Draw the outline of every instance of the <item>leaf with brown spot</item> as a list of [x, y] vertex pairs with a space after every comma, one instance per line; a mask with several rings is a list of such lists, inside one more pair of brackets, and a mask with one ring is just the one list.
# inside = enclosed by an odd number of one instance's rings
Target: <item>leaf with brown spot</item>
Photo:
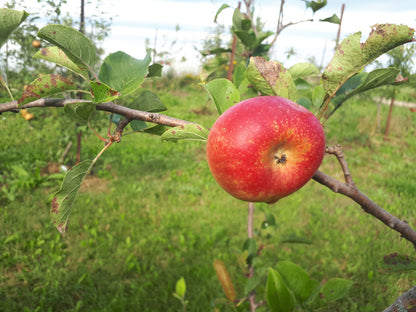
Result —
[[218, 113], [221, 114], [227, 110], [230, 107], [240, 102], [240, 92], [232, 82], [227, 79], [223, 78], [220, 78], [212, 80], [204, 85], [211, 98], [216, 106]]
[[26, 11], [19, 11], [10, 9], [2, 8], [0, 11], [0, 47], [6, 42], [8, 38], [19, 26], [29, 15]]
[[101, 82], [91, 81], [90, 80], [91, 92], [95, 103], [99, 103], [108, 102], [120, 97], [121, 93], [116, 90], [113, 89], [107, 85]]
[[89, 171], [93, 162], [92, 160], [86, 160], [81, 162], [68, 171], [65, 176], [62, 184], [59, 190], [55, 193], [51, 203], [51, 210], [50, 214], [51, 216], [52, 222], [61, 234], [64, 235], [67, 230], [69, 219], [73, 204], [82, 183]]
[[98, 60], [96, 48], [90, 39], [74, 28], [68, 26], [56, 24], [50, 24], [39, 30], [38, 35], [41, 38], [59, 47], [68, 57], [73, 62], [78, 66], [80, 64], [92, 72], [92, 69]]
[[206, 141], [208, 137], [209, 130], [195, 123], [191, 123], [186, 125], [174, 127], [166, 131], [161, 135], [161, 139], [167, 141], [190, 140], [202, 141]]
[[59, 48], [55, 46], [51, 47], [44, 48], [36, 52], [36, 54], [32, 57], [45, 60], [56, 64], [62, 66], [79, 75], [88, 81], [89, 77], [88, 71], [84, 65], [80, 63], [76, 64]]
[[384, 256], [382, 260], [379, 263], [379, 270], [384, 273], [403, 272], [409, 271], [416, 270], [416, 258], [407, 255], [395, 253], [391, 253], [391, 254]]
[[47, 75], [39, 75], [34, 81], [29, 84], [23, 92], [21, 97], [18, 101], [19, 106], [26, 104], [39, 99], [67, 91], [72, 90], [77, 90], [76, 86], [71, 80], [59, 75], [51, 74]]
[[361, 32], [354, 33], [343, 40], [336, 50], [334, 56], [326, 68], [322, 76], [322, 81], [328, 97], [332, 97], [345, 82], [354, 75], [358, 73], [368, 64], [383, 54], [396, 47], [404, 44], [408, 42], [414, 41], [414, 29], [404, 25], [384, 24], [373, 26], [372, 32], [364, 43], [360, 43], [361, 37]]
[[261, 57], [251, 57], [249, 65], [247, 68], [246, 73], [247, 78], [257, 91], [258, 91], [263, 95], [274, 95], [287, 98], [293, 101], [297, 101], [297, 89], [290, 72], [286, 70], [280, 62], [274, 61], [268, 61]]

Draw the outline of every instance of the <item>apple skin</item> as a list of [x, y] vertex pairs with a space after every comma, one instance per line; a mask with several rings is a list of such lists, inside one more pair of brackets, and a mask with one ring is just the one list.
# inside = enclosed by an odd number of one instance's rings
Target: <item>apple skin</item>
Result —
[[245, 100], [229, 108], [218, 118], [210, 130], [208, 138], [206, 151], [208, 164], [212, 174], [219, 185], [228, 193], [238, 199], [250, 202], [265, 202], [270, 204], [298, 190], [310, 180], [321, 164], [325, 151], [325, 135], [321, 123], [309, 110], [287, 99], [276, 96], [262, 96]]

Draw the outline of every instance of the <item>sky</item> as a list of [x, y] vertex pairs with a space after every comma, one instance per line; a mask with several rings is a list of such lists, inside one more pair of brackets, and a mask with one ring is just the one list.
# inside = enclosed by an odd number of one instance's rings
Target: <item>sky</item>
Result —
[[[103, 47], [107, 54], [118, 51], [123, 51], [138, 59], [142, 59], [146, 52], [146, 41], [159, 51], [168, 51], [178, 59], [174, 69], [180, 72], [189, 72], [197, 74], [199, 70], [200, 52], [204, 39], [213, 34], [215, 14], [220, 6], [225, 3], [232, 7], [221, 12], [217, 21], [228, 29], [231, 25], [233, 9], [239, 2], [235, 0], [120, 0], [116, 1], [104, 0], [102, 10], [112, 15], [113, 19], [110, 36], [105, 40]], [[319, 65], [325, 66], [330, 60], [333, 54], [338, 25], [318, 21], [334, 14], [340, 15], [342, 3], [345, 4], [341, 33], [341, 39], [358, 31], [362, 31], [362, 41], [364, 41], [371, 30], [371, 26], [380, 23], [388, 23], [403, 24], [416, 28], [416, 0], [389, 1], [371, 0], [328, 0], [328, 5], [313, 15], [311, 9], [306, 9], [305, 2], [301, 0], [285, 0], [284, 23], [295, 22], [312, 18], [314, 22], [304, 22], [286, 28], [281, 34], [272, 50], [271, 59], [278, 60], [288, 67], [295, 63], [308, 61], [312, 56]], [[274, 31], [276, 27], [280, 3], [278, 0], [255, 0], [255, 17], [260, 16], [265, 25], [264, 29]], [[74, 19], [79, 17], [79, 1], [70, 0], [64, 9], [75, 13]], [[86, 16], [96, 13], [95, 5], [86, 4]], [[287, 49], [293, 49], [297, 54], [287, 59], [286, 54]], [[26, 4], [35, 3], [35, 0], [28, 0], [20, 2]], [[184, 56], [187, 62], [179, 62]], [[224, 37], [226, 41], [230, 37]]]

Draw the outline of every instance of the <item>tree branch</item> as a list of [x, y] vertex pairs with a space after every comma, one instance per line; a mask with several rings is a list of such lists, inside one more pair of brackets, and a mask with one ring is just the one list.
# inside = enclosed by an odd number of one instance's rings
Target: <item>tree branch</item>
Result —
[[342, 194], [350, 198], [361, 206], [361, 207], [366, 213], [370, 214], [378, 219], [390, 228], [401, 234], [401, 236], [411, 242], [416, 250], [416, 232], [411, 228], [407, 222], [400, 220], [386, 211], [378, 205], [357, 189], [353, 181], [343, 154], [339, 145], [332, 148], [327, 148], [328, 153], [335, 155], [340, 163], [343, 170], [346, 183], [343, 183], [333, 178], [318, 170], [313, 177], [314, 180], [330, 189], [336, 193]]
[[278, 21], [277, 22], [276, 31], [274, 36], [270, 44], [272, 46], [274, 45], [278, 37], [282, 31], [286, 28], [290, 26], [295, 25], [300, 23], [313, 21], [313, 19], [302, 20], [295, 22], [290, 22], [286, 24], [283, 24], [284, 10], [285, 0], [281, 0], [279, 11]]
[[[130, 121], [133, 120], [140, 120], [173, 127], [185, 125], [191, 123], [191, 122], [175, 118], [161, 114], [141, 111], [118, 105], [112, 102], [105, 103], [96, 104], [96, 110], [114, 113], [123, 116]], [[0, 104], [0, 114], [7, 112], [17, 112], [21, 109], [40, 107], [63, 107], [67, 104], [74, 103], [90, 103], [92, 101], [76, 99], [68, 99], [49, 98], [45, 99], [40, 99], [21, 106], [19, 108], [17, 100], [7, 103]]]
[[384, 312], [410, 312], [415, 311], [416, 303], [416, 286], [415, 286], [403, 294], [390, 306], [383, 311]]

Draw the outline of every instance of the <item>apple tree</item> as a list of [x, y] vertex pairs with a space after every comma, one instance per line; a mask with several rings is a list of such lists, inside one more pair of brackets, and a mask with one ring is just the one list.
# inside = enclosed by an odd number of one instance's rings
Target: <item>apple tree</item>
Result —
[[[260, 56], [251, 56], [246, 67], [234, 71], [232, 79], [216, 79], [205, 83], [205, 87], [218, 111], [220, 130], [231, 126], [230, 132], [218, 132], [214, 123], [210, 134], [210, 129], [190, 121], [171, 117], [159, 112], [167, 110], [156, 94], [149, 92], [142, 92], [136, 106], [130, 107], [118, 105], [115, 101], [135, 92], [147, 78], [161, 75], [162, 65], [152, 64], [150, 52], [140, 61], [121, 51], [109, 54], [99, 65], [96, 49], [91, 40], [75, 29], [64, 25], [50, 24], [39, 30], [38, 37], [52, 45], [39, 50], [34, 57], [59, 65], [84, 80], [86, 86], [83, 98], [55, 98], [57, 94], [79, 90], [72, 80], [57, 74], [40, 75], [23, 90], [19, 99], [0, 104], [0, 114], [4, 115], [16, 113], [23, 109], [36, 108], [60, 107], [66, 115], [81, 124], [89, 126], [92, 116], [103, 112], [110, 113], [112, 122], [104, 138], [97, 133], [98, 138], [104, 142], [104, 147], [94, 159], [84, 160], [68, 171], [60, 187], [52, 197], [50, 208], [51, 221], [63, 236], [67, 233], [72, 208], [81, 184], [96, 162], [108, 148], [121, 141], [125, 129], [129, 125], [136, 133], [159, 135], [164, 141], [196, 140], [205, 145], [208, 139], [208, 159], [214, 175], [223, 187], [236, 197], [248, 201], [247, 236], [244, 248], [247, 252], [247, 284], [244, 294], [237, 294], [225, 265], [219, 260], [214, 260], [214, 267], [226, 297], [219, 305], [226, 304], [237, 308], [247, 301], [251, 312], [267, 307], [271, 311], [293, 311], [300, 307], [307, 311], [318, 309], [344, 296], [353, 284], [350, 280], [332, 278], [322, 285], [298, 265], [288, 261], [279, 261], [275, 267], [257, 267], [260, 248], [256, 242], [253, 228], [254, 200], [272, 203], [302, 186], [308, 179], [313, 179], [334, 192], [344, 195], [357, 203], [360, 207], [406, 239], [416, 248], [416, 232], [405, 222], [392, 215], [361, 192], [355, 184], [347, 162], [340, 146], [324, 146], [322, 129], [329, 117], [352, 97], [362, 92], [385, 85], [401, 83], [397, 68], [380, 68], [367, 73], [364, 68], [379, 56], [398, 46], [414, 41], [414, 30], [406, 26], [387, 24], [375, 25], [368, 38], [363, 43], [360, 32], [350, 35], [339, 44], [333, 58], [323, 72], [320, 81], [309, 94], [300, 94], [297, 85], [307, 83], [305, 77], [317, 72], [311, 64], [301, 63], [287, 69], [278, 61], [269, 61]], [[268, 184], [273, 194], [265, 196], [241, 196], [237, 188], [255, 182], [256, 176], [250, 168], [241, 171], [252, 176], [237, 176], [231, 165], [224, 169], [215, 157], [223, 151], [210, 147], [210, 141], [230, 140], [229, 144], [258, 140], [251, 145], [252, 152], [264, 157], [250, 162], [256, 164], [255, 171], [262, 169], [269, 170], [270, 164], [281, 169], [294, 170], [291, 174], [293, 179], [302, 174], [292, 163], [298, 161], [295, 152], [312, 144], [317, 144], [310, 159], [314, 164], [296, 187], [283, 191], [274, 189], [273, 180], [284, 188], [292, 182], [278, 174]], [[263, 152], [268, 149], [260, 139], [251, 137], [256, 130], [247, 126], [250, 116], [259, 119], [263, 115], [283, 133], [279, 136], [270, 133], [272, 154]], [[3, 8], [0, 12], [0, 45], [4, 44], [9, 36], [27, 18], [27, 13]], [[416, 259], [406, 255], [390, 254], [383, 259], [382, 268], [390, 271], [415, 268]], [[337, 158], [345, 180], [341, 182], [318, 169], [324, 152]], [[416, 299], [415, 286], [384, 311], [412, 311], [412, 304]], [[295, 150], [288, 152], [296, 130], [302, 133], [302, 129], [309, 129], [300, 136], [301, 140], [307, 140], [311, 129], [315, 129], [313, 141], [304, 141], [305, 145], [293, 145]], [[249, 115], [245, 114], [244, 125], [229, 117], [229, 112], [238, 112], [243, 102], [253, 113]], [[185, 309], [187, 304], [185, 279], [177, 282], [174, 296], [179, 299]], [[285, 111], [285, 126], [273, 117], [268, 106], [273, 108], [274, 102]], [[263, 226], [276, 224], [273, 214], [267, 214]], [[248, 23], [245, 16], [240, 15], [235, 21], [241, 25]], [[227, 135], [236, 129], [245, 129], [233, 138]], [[238, 160], [234, 164], [241, 170], [245, 164]], [[262, 131], [265, 123], [257, 123], [257, 131]], [[297, 122], [297, 127], [291, 128], [291, 122]], [[263, 277], [267, 277], [265, 285], [261, 285]], [[246, 155], [243, 162], [253, 155]], [[240, 182], [232, 184], [238, 177]]]

